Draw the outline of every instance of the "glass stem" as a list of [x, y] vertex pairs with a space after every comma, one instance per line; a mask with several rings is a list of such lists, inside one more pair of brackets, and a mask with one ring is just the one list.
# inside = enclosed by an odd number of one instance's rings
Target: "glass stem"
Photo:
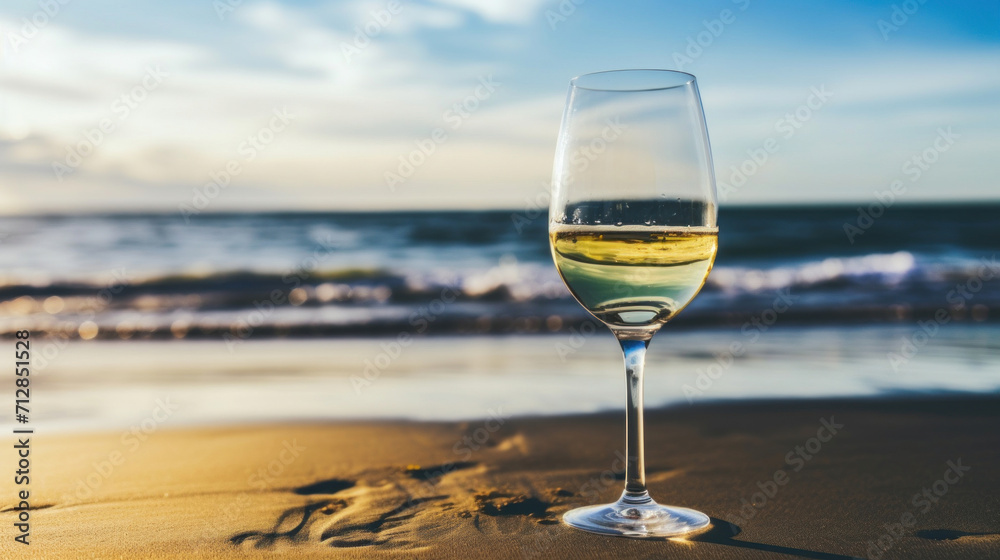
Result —
[[626, 487], [619, 502], [638, 505], [652, 502], [646, 490], [645, 477], [643, 438], [643, 379], [645, 356], [650, 339], [643, 340], [625, 339], [619, 340], [624, 356], [627, 388], [626, 433]]

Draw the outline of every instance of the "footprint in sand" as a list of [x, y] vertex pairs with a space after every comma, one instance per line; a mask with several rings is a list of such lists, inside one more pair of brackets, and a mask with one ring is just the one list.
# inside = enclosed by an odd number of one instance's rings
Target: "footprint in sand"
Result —
[[242, 532], [229, 538], [232, 545], [271, 548], [279, 544], [302, 545], [311, 543], [337, 547], [376, 546], [390, 543], [394, 546], [408, 546], [411, 529], [406, 523], [430, 503], [443, 502], [440, 509], [445, 510], [454, 505], [446, 501], [448, 496], [438, 494], [433, 490], [440, 479], [454, 472], [474, 467], [476, 463], [463, 462], [424, 468], [412, 466], [387, 473], [373, 473], [380, 483], [372, 485], [363, 482], [340, 479], [323, 480], [292, 490], [295, 494], [325, 498], [282, 511], [270, 529]]
[[270, 548], [281, 542], [296, 544], [307, 542], [311, 526], [316, 519], [315, 513], [330, 515], [347, 507], [348, 503], [340, 499], [313, 503], [286, 510], [280, 515], [271, 529], [266, 531], [249, 531], [237, 534], [230, 538], [230, 542], [235, 545], [251, 544], [256, 548]]
[[[238, 534], [230, 538], [230, 542], [235, 545], [251, 544], [256, 548], [270, 548], [280, 542], [297, 543], [307, 542], [311, 527], [319, 515], [330, 515], [348, 507], [348, 502], [342, 498], [315, 502], [286, 510], [279, 516], [270, 530], [262, 531], [249, 531]], [[335, 494], [355, 486], [355, 481], [339, 479], [329, 479], [294, 489], [294, 494], [305, 495]]]
[[541, 519], [549, 516], [548, 508], [551, 504], [543, 501], [536, 497], [519, 494], [510, 494], [495, 491], [474, 495], [477, 506], [477, 511], [490, 516], [525, 516]]
[[331, 479], [329, 480], [321, 481], [295, 489], [294, 493], [301, 495], [328, 494], [335, 494], [341, 491], [355, 486], [356, 482], [340, 479]]
[[541, 524], [558, 523], [550, 507], [573, 493], [556, 489], [549, 498], [539, 497], [532, 491], [490, 489], [477, 491], [468, 487], [479, 484], [486, 469], [473, 462], [460, 462], [428, 467], [415, 466], [368, 473], [364, 480], [355, 481], [340, 479], [323, 480], [292, 490], [296, 494], [316, 498], [309, 503], [283, 511], [269, 529], [242, 532], [230, 538], [232, 545], [267, 549], [280, 545], [303, 546], [419, 548], [429, 542], [437, 542], [441, 535], [459, 529], [463, 523], [470, 523], [480, 531], [480, 515], [490, 518], [525, 518]]
[[396, 548], [406, 548], [422, 546], [426, 541], [424, 533], [428, 530], [434, 530], [441, 525], [434, 521], [441, 519], [443, 513], [455, 507], [452, 496], [442, 488], [442, 480], [452, 477], [457, 473], [478, 467], [475, 462], [457, 462], [427, 467], [412, 465], [376, 476], [380, 483], [361, 486], [346, 493], [351, 501], [350, 508], [327, 522], [318, 537], [320, 542], [332, 547], [389, 546]]

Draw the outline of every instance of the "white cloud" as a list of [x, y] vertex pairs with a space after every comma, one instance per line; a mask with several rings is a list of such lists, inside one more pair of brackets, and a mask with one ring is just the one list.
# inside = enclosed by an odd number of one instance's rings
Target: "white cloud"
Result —
[[452, 9], [416, 4], [405, 4], [403, 10], [399, 16], [397, 24], [387, 27], [386, 32], [392, 34], [407, 32], [420, 28], [439, 29], [453, 29], [459, 27], [466, 19], [463, 13]]
[[[409, 3], [349, 62], [342, 51], [382, 1], [365, 1], [317, 7], [290, 6], [266, 0], [244, 3], [212, 33], [183, 41], [104, 35], [70, 26], [69, 17], [53, 22], [19, 52], [4, 58], [0, 87], [0, 212], [146, 207], [171, 211], [236, 154], [239, 144], [266, 124], [272, 109], [286, 106], [297, 118], [233, 182], [214, 208], [390, 208], [461, 206], [522, 206], [549, 176], [566, 81], [541, 79], [517, 61], [515, 47], [495, 47], [516, 32], [520, 48], [532, 48], [537, 38], [507, 25], [531, 20], [543, 3], [441, 0], [435, 5]], [[825, 84], [836, 95], [733, 200], [738, 202], [864, 198], [899, 170], [902, 159], [928, 141], [938, 123], [954, 125], [964, 140], [914, 191], [923, 195], [986, 192], [985, 164], [998, 149], [999, 113], [968, 99], [1000, 93], [997, 52], [956, 50], [936, 53], [890, 52], [881, 57], [844, 54], [834, 58], [799, 52], [766, 63], [783, 69], [764, 80], [740, 68], [738, 56], [706, 58], [698, 72], [720, 175], [774, 132], [775, 121], [807, 100], [810, 86]], [[170, 75], [68, 179], [56, 182], [49, 165], [110, 111], [110, 103], [141, 80], [146, 64], [162, 64]], [[492, 74], [503, 86], [457, 129], [448, 128], [448, 141], [394, 194], [387, 189], [382, 175], [435, 128], [448, 126], [442, 112], [473, 93], [481, 76]], [[554, 58], [548, 73], [568, 77], [580, 62]], [[464, 40], [487, 54], [458, 53]], [[487, 22], [466, 30], [474, 12]], [[444, 52], [437, 43], [443, 36], [451, 46]]]
[[496, 23], [527, 23], [549, 0], [435, 0], [441, 4], [456, 7], [475, 13], [484, 20]]

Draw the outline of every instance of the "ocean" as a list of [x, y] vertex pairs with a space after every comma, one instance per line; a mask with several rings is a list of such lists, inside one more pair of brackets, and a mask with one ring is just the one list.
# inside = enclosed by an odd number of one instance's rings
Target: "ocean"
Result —
[[[41, 428], [59, 430], [108, 429], [137, 425], [165, 402], [177, 404], [170, 425], [371, 418], [472, 419], [500, 410], [509, 415], [564, 414], [621, 408], [621, 357], [612, 336], [573, 300], [556, 273], [549, 253], [545, 212], [512, 211], [223, 214], [184, 217], [164, 214], [7, 217], [0, 220], [0, 334], [31, 331], [34, 419]], [[723, 208], [720, 212], [720, 252], [707, 284], [694, 302], [656, 336], [650, 349], [645, 395], [648, 406], [686, 406], [728, 400], [1000, 392], [1000, 204], [891, 206], [875, 217], [856, 207]]]
[[[101, 338], [238, 338], [484, 334], [520, 334], [570, 332], [591, 319], [566, 290], [550, 261], [545, 214], [514, 211], [464, 212], [431, 212], [222, 214], [194, 216], [188, 224], [180, 214], [16, 217], [0, 219], [0, 301], [0, 334], [23, 329], [72, 338]], [[889, 206], [875, 218], [855, 207], [723, 208], [720, 212], [720, 249], [714, 270], [701, 294], [670, 326], [675, 329], [743, 324], [773, 307], [776, 298], [783, 298], [781, 324], [848, 324], [897, 323], [931, 319], [943, 308], [955, 322], [996, 321], [1000, 316], [1000, 205]]]

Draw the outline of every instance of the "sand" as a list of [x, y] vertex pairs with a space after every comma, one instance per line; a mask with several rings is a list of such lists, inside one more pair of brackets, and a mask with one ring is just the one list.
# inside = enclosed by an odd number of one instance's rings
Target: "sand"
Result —
[[[146, 434], [35, 434], [31, 441], [30, 546], [16, 543], [17, 488], [6, 474], [2, 492], [2, 558], [489, 558], [995, 558], [1000, 557], [1000, 400], [985, 397], [767, 402], [705, 405], [648, 412], [646, 433], [649, 488], [657, 501], [699, 509], [713, 517], [713, 529], [688, 540], [643, 541], [595, 536], [559, 524], [560, 515], [573, 506], [614, 500], [620, 492], [621, 414], [545, 418], [504, 418], [504, 413], [465, 423], [374, 422], [165, 429]], [[4, 471], [14, 471], [13, 439], [5, 438]]]

